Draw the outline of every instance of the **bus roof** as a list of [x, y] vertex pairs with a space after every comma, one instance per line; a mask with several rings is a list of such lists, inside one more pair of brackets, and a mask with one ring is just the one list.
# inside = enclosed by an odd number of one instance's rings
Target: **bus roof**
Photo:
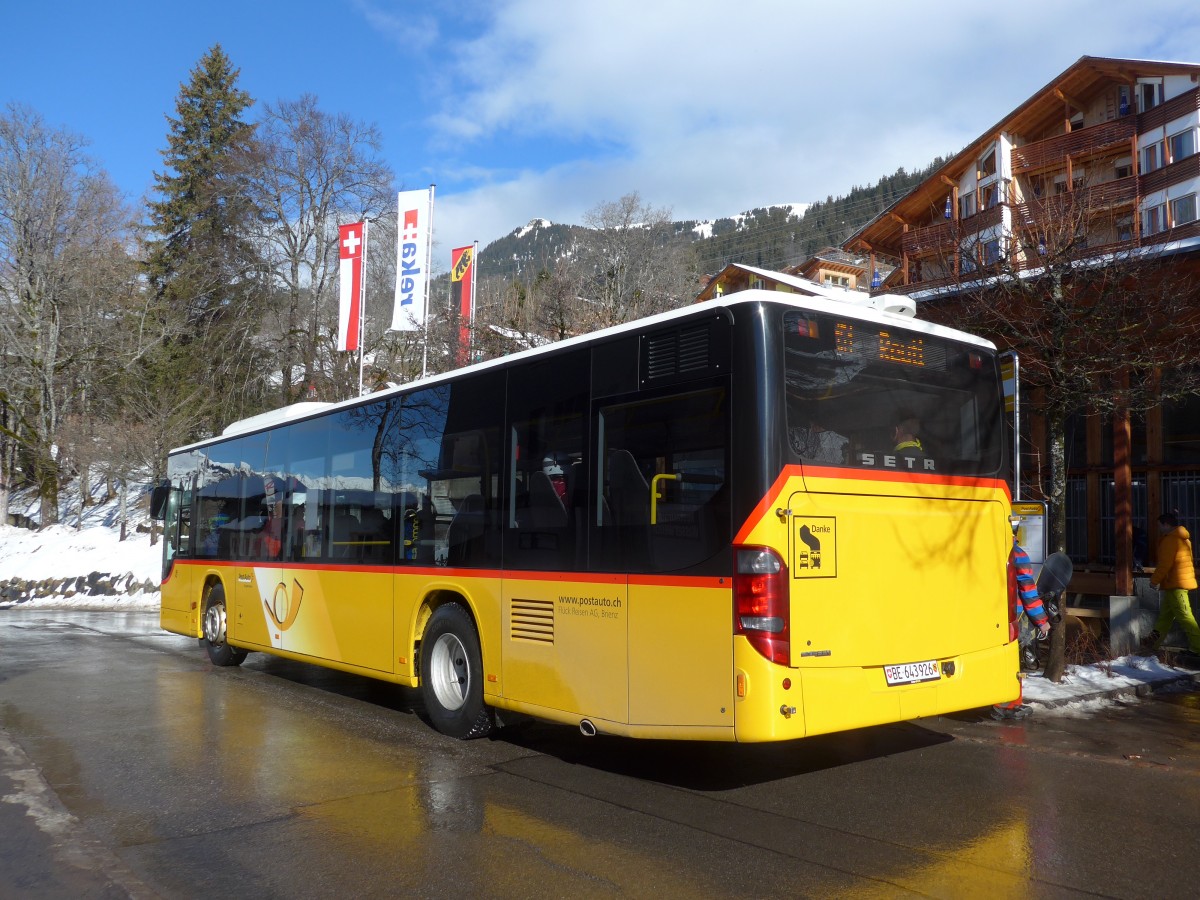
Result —
[[862, 295], [862, 304], [840, 300], [811, 297], [764, 289], [749, 289], [516, 353], [394, 386], [369, 394], [339, 402], [306, 402], [294, 404], [233, 422], [220, 435], [173, 449], [172, 454], [325, 412], [345, 408], [484, 371], [604, 340], [626, 333], [640, 331], [690, 316], [766, 302], [771, 304], [878, 324], [969, 344], [994, 351], [996, 347], [989, 341], [965, 332], [872, 307], [872, 298]]

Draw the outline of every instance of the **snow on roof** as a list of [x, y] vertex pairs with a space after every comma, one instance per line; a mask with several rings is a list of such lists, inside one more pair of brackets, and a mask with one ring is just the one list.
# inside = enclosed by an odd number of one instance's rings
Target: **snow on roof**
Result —
[[899, 295], [886, 294], [868, 295], [862, 292], [839, 287], [823, 285], [805, 278], [781, 272], [763, 269], [734, 262], [731, 266], [777, 283], [786, 285], [807, 296], [827, 299], [850, 304], [863, 308], [871, 308], [911, 318], [915, 316], [915, 302], [910, 298]]

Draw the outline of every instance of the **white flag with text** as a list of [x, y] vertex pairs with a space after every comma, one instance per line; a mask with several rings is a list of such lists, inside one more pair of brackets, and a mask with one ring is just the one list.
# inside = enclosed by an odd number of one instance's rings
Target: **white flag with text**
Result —
[[398, 195], [398, 239], [395, 302], [391, 330], [416, 331], [425, 328], [428, 274], [430, 252], [432, 208], [432, 188], [422, 190], [402, 192]]

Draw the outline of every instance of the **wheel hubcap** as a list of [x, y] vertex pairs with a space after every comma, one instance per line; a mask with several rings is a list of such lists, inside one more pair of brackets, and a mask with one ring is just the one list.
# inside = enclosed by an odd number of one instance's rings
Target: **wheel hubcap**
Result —
[[211, 644], [218, 645], [224, 643], [226, 635], [226, 618], [224, 604], [214, 604], [209, 606], [205, 616], [205, 637]]
[[458, 710], [465, 703], [470, 685], [470, 671], [465, 648], [460, 640], [452, 634], [444, 634], [437, 639], [431, 651], [430, 678], [432, 689], [439, 703], [446, 709], [452, 711]]

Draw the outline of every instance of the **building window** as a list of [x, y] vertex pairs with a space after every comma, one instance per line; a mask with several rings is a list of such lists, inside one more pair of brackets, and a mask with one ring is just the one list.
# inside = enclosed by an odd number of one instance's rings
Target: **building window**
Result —
[[1138, 80], [1138, 96], [1140, 111], [1144, 112], [1155, 107], [1163, 102], [1163, 87], [1162, 78], [1148, 80]]
[[1160, 141], [1142, 148], [1142, 174], [1148, 174], [1157, 170], [1163, 166], [1163, 143]]
[[1000, 240], [996, 238], [991, 240], [984, 242], [982, 246], [983, 252], [983, 260], [985, 265], [994, 265], [998, 263], [1001, 255], [1000, 250]]
[[1116, 238], [1118, 242], [1127, 242], [1133, 240], [1133, 221], [1131, 216], [1127, 216], [1116, 221]]
[[1118, 86], [1118, 115], [1123, 116], [1128, 115], [1131, 111], [1130, 88], [1125, 85]]
[[1160, 204], [1146, 209], [1142, 213], [1142, 234], [1145, 236], [1153, 235], [1166, 229], [1166, 204]]
[[978, 161], [978, 179], [981, 180], [996, 174], [996, 152], [994, 148]]
[[1171, 201], [1171, 220], [1172, 226], [1177, 226], [1197, 220], [1197, 196], [1193, 193]]
[[1131, 157], [1127, 156], [1121, 158], [1116, 161], [1114, 172], [1116, 178], [1119, 179], [1129, 177], [1133, 174], [1132, 161]]
[[1196, 150], [1195, 132], [1191, 128], [1169, 137], [1170, 157], [1170, 162], [1177, 162], [1195, 154]]
[[762, 279], [758, 278], [752, 278], [749, 284], [749, 289], [764, 289], [764, 283]]
[[973, 191], [962, 195], [959, 199], [960, 214], [960, 218], [965, 219], [974, 215], [976, 210], [975, 203], [975, 195]]

